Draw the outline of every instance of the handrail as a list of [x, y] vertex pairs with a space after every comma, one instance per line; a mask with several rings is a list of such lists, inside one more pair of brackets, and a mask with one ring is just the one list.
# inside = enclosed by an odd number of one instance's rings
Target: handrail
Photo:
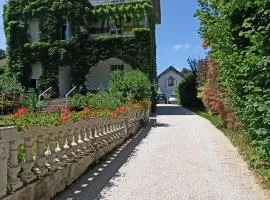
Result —
[[41, 97], [47, 92], [53, 88], [51, 87], [50, 87], [47, 89], [38, 96], [38, 102], [40, 102]]
[[69, 94], [73, 92], [77, 87], [78, 86], [74, 86], [65, 96], [66, 100], [66, 107], [67, 109], [68, 102], [68, 98]]

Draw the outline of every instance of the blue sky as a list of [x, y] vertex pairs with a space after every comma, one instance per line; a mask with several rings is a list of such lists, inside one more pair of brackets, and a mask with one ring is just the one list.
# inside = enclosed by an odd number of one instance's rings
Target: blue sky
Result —
[[[199, 23], [197, 19], [193, 17], [193, 15], [197, 7], [197, 0], [161, 0], [162, 18], [162, 24], [157, 26], [157, 31], [156, 35], [157, 43], [157, 58], [158, 74], [164, 70], [171, 65], [179, 69], [187, 66], [187, 60], [188, 56], [197, 58], [205, 56], [205, 51], [201, 47], [201, 41], [197, 32], [198, 26], [199, 28]], [[5, 37], [3, 27], [3, 21], [2, 17], [3, 13], [3, 7], [5, 0], [0, 0], [0, 48], [5, 49]]]
[[196, 58], [201, 57], [205, 57], [205, 52], [201, 46], [201, 40], [197, 32], [199, 26], [199, 22], [193, 15], [198, 6], [197, 0], [161, 0], [162, 17], [162, 21], [161, 25], [157, 26], [157, 31], [156, 35], [157, 41], [157, 56], [158, 74], [164, 70], [171, 65], [179, 69], [187, 66], [187, 60], [188, 56]]

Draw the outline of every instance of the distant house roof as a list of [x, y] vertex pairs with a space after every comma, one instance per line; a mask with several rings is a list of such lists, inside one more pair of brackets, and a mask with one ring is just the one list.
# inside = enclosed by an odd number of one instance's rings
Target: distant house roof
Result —
[[159, 79], [159, 78], [170, 71], [172, 71], [181, 76], [181, 77], [185, 77], [182, 75], [182, 73], [172, 66], [169, 67], [164, 71], [160, 74], [159, 74], [157, 78]]

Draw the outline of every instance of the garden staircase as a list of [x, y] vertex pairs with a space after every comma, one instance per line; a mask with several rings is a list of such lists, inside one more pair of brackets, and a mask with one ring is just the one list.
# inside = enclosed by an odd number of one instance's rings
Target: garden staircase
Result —
[[43, 112], [45, 112], [49, 111], [49, 107], [52, 106], [53, 106], [60, 109], [60, 110], [65, 109], [67, 105], [66, 102], [66, 98], [54, 98], [56, 99], [52, 99], [48, 105], [49, 106], [47, 106], [43, 108], [42, 109]]

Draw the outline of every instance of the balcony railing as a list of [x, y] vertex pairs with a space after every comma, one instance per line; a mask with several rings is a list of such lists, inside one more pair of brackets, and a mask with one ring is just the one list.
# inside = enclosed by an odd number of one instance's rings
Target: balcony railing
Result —
[[[113, 119], [105, 118], [100, 118], [88, 120], [82, 120], [75, 122], [70, 122], [58, 127], [42, 128], [44, 127], [32, 127], [19, 133], [15, 127], [5, 128], [0, 128], [0, 199], [13, 200], [25, 199], [30, 200], [39, 199], [48, 200], [71, 183], [88, 169], [90, 165], [111, 151], [117, 146], [124, 142], [129, 136], [138, 132], [143, 122], [149, 120], [149, 108], [131, 113], [127, 116]], [[24, 155], [21, 162], [18, 158], [19, 153]]]

